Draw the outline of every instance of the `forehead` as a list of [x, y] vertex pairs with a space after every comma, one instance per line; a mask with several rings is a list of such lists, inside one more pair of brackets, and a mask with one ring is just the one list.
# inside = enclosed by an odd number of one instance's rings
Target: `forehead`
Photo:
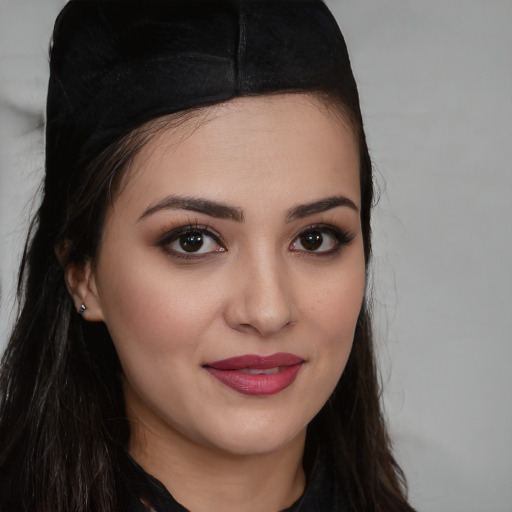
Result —
[[[144, 197], [159, 196], [163, 194], [199, 195], [230, 201], [236, 204], [246, 196], [255, 195], [259, 192], [279, 196], [278, 190], [293, 190], [299, 202], [309, 194], [328, 195], [332, 186], [351, 192], [354, 202], [359, 205], [359, 165], [358, 148], [354, 131], [340, 109], [312, 95], [304, 94], [280, 94], [278, 95], [241, 98], [193, 112], [185, 118], [157, 121], [161, 126], [134, 158], [125, 176], [116, 202], [135, 204]], [[276, 189], [269, 189], [265, 184], [271, 184]]]

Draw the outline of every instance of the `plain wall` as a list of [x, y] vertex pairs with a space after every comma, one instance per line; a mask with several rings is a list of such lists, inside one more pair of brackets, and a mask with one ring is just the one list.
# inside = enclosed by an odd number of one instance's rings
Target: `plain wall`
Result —
[[[384, 400], [399, 458], [409, 478], [411, 502], [422, 512], [512, 512], [512, 169], [512, 2], [508, 0], [330, 0], [330, 4], [345, 34], [359, 86], [368, 139], [382, 196], [374, 214], [374, 278], [378, 343], [385, 389]], [[43, 166], [42, 124], [47, 76], [47, 49], [53, 20], [63, 0], [0, 0], [0, 277], [2, 288], [0, 327], [0, 348], [4, 345], [12, 310], [14, 275], [31, 208], [30, 201], [41, 179]]]

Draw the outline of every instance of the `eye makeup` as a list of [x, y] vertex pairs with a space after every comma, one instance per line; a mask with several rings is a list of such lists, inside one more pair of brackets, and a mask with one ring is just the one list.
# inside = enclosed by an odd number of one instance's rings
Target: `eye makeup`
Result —
[[318, 257], [328, 256], [336, 254], [344, 247], [350, 244], [354, 237], [354, 235], [348, 231], [329, 224], [321, 224], [312, 225], [305, 228], [296, 236], [290, 246], [291, 251]]
[[[197, 260], [212, 256], [217, 253], [227, 252], [228, 248], [221, 235], [210, 226], [192, 221], [184, 225], [165, 231], [155, 245], [161, 248], [167, 254], [172, 257], [188, 260]], [[320, 223], [305, 227], [294, 237], [289, 247], [290, 252], [315, 257], [325, 257], [334, 255], [339, 252], [353, 240], [354, 235], [348, 231], [332, 225]]]
[[189, 224], [178, 227], [165, 232], [159, 239], [156, 245], [172, 257], [191, 260], [207, 257], [215, 253], [224, 252], [227, 250], [220, 234], [207, 225], [203, 225], [196, 223], [189, 223]]

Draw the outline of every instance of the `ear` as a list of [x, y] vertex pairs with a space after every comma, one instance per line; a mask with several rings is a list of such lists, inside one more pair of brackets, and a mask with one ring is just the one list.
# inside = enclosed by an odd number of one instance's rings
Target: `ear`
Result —
[[104, 321], [102, 307], [95, 280], [95, 276], [90, 262], [84, 263], [70, 263], [64, 271], [67, 287], [74, 300], [76, 311], [79, 312], [83, 304], [86, 308], [82, 313], [83, 319], [94, 322]]

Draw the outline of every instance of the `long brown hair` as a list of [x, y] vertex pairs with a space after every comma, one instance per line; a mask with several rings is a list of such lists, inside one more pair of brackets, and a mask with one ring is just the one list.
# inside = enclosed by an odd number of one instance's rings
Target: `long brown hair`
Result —
[[[191, 109], [144, 124], [111, 144], [81, 170], [77, 179], [66, 187], [57, 186], [66, 193], [56, 201], [56, 183], [47, 180], [40, 207], [32, 223], [20, 268], [18, 286], [19, 314], [2, 360], [0, 373], [0, 511], [81, 512], [123, 510], [128, 508], [131, 491], [141, 474], [127, 453], [130, 430], [125, 416], [120, 363], [105, 325], [86, 322], [77, 314], [65, 284], [64, 270], [69, 264], [93, 261], [97, 254], [106, 210], [111, 201], [119, 179], [141, 147], [157, 133], [198, 113], [198, 109]], [[412, 511], [406, 500], [405, 479], [393, 456], [380, 404], [380, 391], [372, 339], [370, 297], [367, 296], [358, 319], [352, 352], [344, 372], [332, 396], [308, 427], [306, 452], [321, 447], [345, 491], [351, 510], [370, 512]], [[371, 258], [371, 238], [370, 219], [373, 197], [372, 168], [365, 137], [356, 84], [350, 72], [343, 87], [318, 86], [295, 91], [315, 94], [349, 120], [359, 143], [361, 196], [361, 219], [367, 273]], [[51, 168], [52, 175], [65, 177], [66, 169]]]

